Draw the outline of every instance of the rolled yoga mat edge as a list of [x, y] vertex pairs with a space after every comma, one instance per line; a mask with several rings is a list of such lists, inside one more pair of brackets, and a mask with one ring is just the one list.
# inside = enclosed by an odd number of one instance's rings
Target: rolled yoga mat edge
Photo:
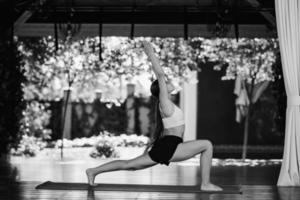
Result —
[[223, 186], [224, 191], [203, 191], [199, 190], [200, 185], [153, 185], [131, 184], [111, 184], [101, 183], [96, 186], [90, 186], [86, 183], [73, 183], [55, 182], [47, 181], [43, 183], [38, 185], [37, 185], [35, 189], [59, 190], [83, 190], [106, 191], [120, 191], [143, 192], [159, 192], [182, 193], [205, 193], [236, 194], [242, 194], [242, 189], [238, 186]]

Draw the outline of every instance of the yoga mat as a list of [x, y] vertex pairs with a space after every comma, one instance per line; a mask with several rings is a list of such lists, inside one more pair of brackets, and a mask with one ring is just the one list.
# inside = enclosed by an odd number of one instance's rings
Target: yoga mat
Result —
[[199, 185], [181, 185], [183, 186], [175, 185], [153, 185], [131, 184], [111, 184], [101, 183], [96, 186], [90, 186], [86, 183], [74, 183], [54, 182], [48, 181], [41, 184], [36, 187], [36, 189], [59, 190], [87, 190], [92, 189], [95, 191], [120, 191], [143, 192], [160, 192], [183, 193], [209, 193], [232, 194], [243, 194], [239, 186], [221, 186], [225, 190], [221, 191], [201, 191]]

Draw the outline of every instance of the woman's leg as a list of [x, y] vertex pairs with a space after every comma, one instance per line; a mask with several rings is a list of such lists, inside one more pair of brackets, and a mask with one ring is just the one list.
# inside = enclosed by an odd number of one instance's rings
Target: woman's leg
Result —
[[144, 154], [139, 156], [135, 158], [128, 160], [115, 160], [96, 167], [87, 169], [86, 172], [89, 184], [91, 185], [95, 185], [94, 182], [95, 177], [99, 174], [104, 172], [108, 172], [120, 170], [136, 170], [143, 169], [156, 165], [157, 163], [152, 160], [151, 159], [147, 153]]
[[211, 142], [207, 140], [195, 140], [193, 141], [189, 141], [182, 143], [179, 144], [173, 156], [170, 161], [172, 162], [176, 162], [186, 160], [193, 157], [198, 154], [201, 153], [200, 158], [200, 167], [202, 183], [201, 184], [201, 189], [206, 190], [222, 190], [221, 188], [210, 183], [210, 171], [212, 162], [213, 148]]

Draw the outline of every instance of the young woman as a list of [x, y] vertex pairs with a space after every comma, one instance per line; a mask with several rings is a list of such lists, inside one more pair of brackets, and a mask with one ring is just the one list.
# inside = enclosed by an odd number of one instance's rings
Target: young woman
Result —
[[152, 45], [148, 42], [143, 42], [144, 50], [152, 64], [152, 68], [157, 78], [152, 84], [150, 89], [153, 96], [157, 98], [156, 113], [156, 128], [150, 151], [146, 150], [144, 154], [129, 160], [115, 160], [94, 168], [90, 168], [86, 170], [88, 182], [91, 186], [97, 185], [93, 182], [97, 175], [106, 172], [121, 170], [135, 170], [144, 169], [155, 165], [159, 163], [167, 165], [171, 162], [176, 162], [185, 160], [193, 157], [198, 154], [201, 154], [200, 159], [201, 181], [201, 185], [199, 189], [209, 191], [220, 191], [223, 189], [210, 182], [210, 173], [213, 150], [211, 142], [207, 140], [198, 140], [183, 142], [182, 138], [185, 130], [185, 125], [182, 111], [170, 100], [171, 93], [174, 89], [174, 87], [170, 82], [166, 81], [164, 73], [154, 52]]

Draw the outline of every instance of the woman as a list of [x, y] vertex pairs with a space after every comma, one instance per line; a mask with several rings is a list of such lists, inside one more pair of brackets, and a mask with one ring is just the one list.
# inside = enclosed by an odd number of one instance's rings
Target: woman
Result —
[[175, 105], [174, 105], [170, 99], [171, 92], [174, 90], [174, 86], [169, 82], [166, 83], [164, 73], [154, 52], [152, 45], [148, 42], [143, 42], [144, 49], [152, 64], [152, 68], [156, 76], [157, 80], [154, 81], [151, 86], [151, 92], [153, 96], [157, 98], [156, 123], [156, 129], [154, 135], [154, 139], [151, 144], [151, 148], [149, 152], [147, 151], [142, 155], [129, 160], [118, 160], [112, 161], [94, 168], [90, 168], [86, 170], [89, 185], [95, 186], [94, 181], [96, 175], [106, 172], [121, 170], [135, 170], [144, 169], [155, 165], [159, 163], [167, 165], [171, 162], [176, 162], [185, 160], [191, 158], [200, 153], [201, 184], [200, 189], [207, 191], [220, 191], [223, 189], [210, 182], [210, 173], [213, 150], [211, 142], [207, 140], [198, 140], [183, 142], [183, 136], [185, 128], [184, 120], [182, 111]]

